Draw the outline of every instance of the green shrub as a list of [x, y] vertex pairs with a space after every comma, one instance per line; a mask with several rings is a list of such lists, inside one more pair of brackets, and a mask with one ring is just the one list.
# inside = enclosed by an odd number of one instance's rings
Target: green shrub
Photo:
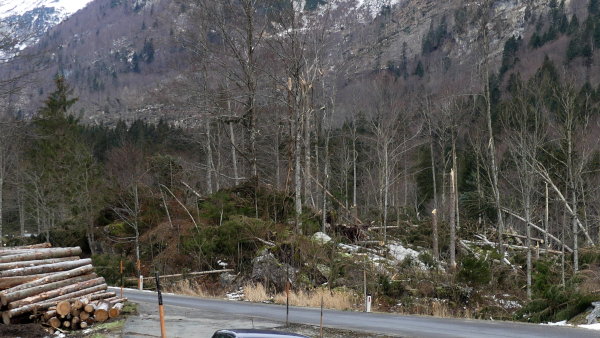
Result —
[[463, 256], [460, 262], [460, 269], [458, 273], [458, 277], [460, 281], [464, 282], [472, 286], [488, 284], [491, 280], [491, 273], [490, 264], [487, 260], [475, 257], [475, 256], [470, 254], [466, 256]]
[[135, 265], [133, 261], [125, 259], [122, 256], [109, 254], [92, 255], [92, 262], [98, 275], [104, 277], [106, 281], [109, 285], [121, 285], [120, 262], [122, 258], [124, 262], [124, 278], [130, 277], [135, 275]]

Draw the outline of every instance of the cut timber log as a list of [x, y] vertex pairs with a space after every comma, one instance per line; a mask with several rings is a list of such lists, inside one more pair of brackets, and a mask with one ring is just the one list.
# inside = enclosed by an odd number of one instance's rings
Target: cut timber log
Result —
[[92, 263], [91, 259], [87, 258], [88, 259], [80, 259], [75, 261], [71, 261], [48, 264], [30, 267], [22, 268], [11, 269], [11, 270], [0, 271], [0, 278], [18, 276], [25, 276], [29, 275], [62, 271], [69, 270], [86, 265], [88, 265]]
[[11, 302], [8, 304], [8, 308], [12, 309], [24, 306], [30, 304], [41, 302], [48, 299], [52, 299], [56, 297], [68, 294], [99, 285], [106, 285], [103, 277], [96, 278], [72, 284], [59, 288], [51, 290], [38, 294], [33, 295], [29, 297]]
[[118, 303], [124, 303], [129, 299], [125, 298], [119, 298], [115, 297], [114, 299], [110, 300], [106, 299], [105, 301], [106, 301], [112, 306]]
[[109, 318], [113, 318], [117, 317], [120, 313], [123, 307], [123, 303], [117, 303], [113, 305], [112, 306], [108, 312]]
[[106, 321], [109, 317], [109, 313], [108, 312], [109, 308], [109, 304], [106, 302], [100, 302], [96, 307], [94, 313], [94, 319], [97, 321], [102, 322]]
[[71, 327], [72, 329], [76, 329], [78, 326], [80, 322], [80, 318], [79, 318], [75, 316], [71, 319]]
[[80, 328], [82, 329], [86, 329], [88, 327], [88, 323], [84, 321], [83, 317], [81, 320], [82, 320], [79, 324]]
[[46, 274], [42, 274], [25, 276], [5, 277], [0, 279], [0, 290], [3, 290], [21, 285], [21, 284], [26, 283], [37, 280], [44, 277], [51, 275], [50, 273]]
[[68, 328], [71, 326], [71, 322], [70, 320], [66, 320], [64, 321], [63, 322], [63, 327]]
[[71, 316], [74, 317], [79, 317], [79, 316], [81, 312], [81, 310], [80, 309], [76, 309], [72, 307], [71, 310]]
[[51, 247], [51, 243], [47, 242], [44, 243], [36, 244], [22, 246], [4, 247], [0, 247], [0, 252], [8, 251], [13, 250], [23, 250], [32, 249], [49, 248]]
[[56, 317], [51, 317], [47, 322], [51, 327], [55, 329], [60, 327], [61, 323], [60, 319], [59, 319]]
[[100, 285], [78, 291], [61, 296], [46, 300], [46, 301], [39, 303], [30, 304], [25, 306], [5, 311], [2, 314], [3, 322], [6, 324], [10, 324], [12, 318], [36, 310], [44, 310], [52, 306], [57, 305], [58, 302], [67, 299], [73, 299], [92, 294], [98, 291], [106, 290], [107, 286], [106, 284]]
[[[92, 301], [105, 299], [108, 298], [115, 297], [117, 293], [113, 292], [106, 292], [100, 291], [102, 292], [99, 292], [86, 296], [88, 303]], [[86, 304], [86, 306], [88, 305], [90, 304]]]
[[38, 249], [31, 251], [23, 253], [19, 253], [0, 257], [0, 263], [4, 263], [20, 261], [31, 260], [39, 260], [44, 259], [65, 257], [72, 256], [76, 256], [80, 255], [82, 251], [80, 247], [73, 247], [71, 248], [58, 248]]
[[9, 270], [19, 268], [29, 267], [49, 264], [77, 260], [81, 259], [77, 256], [71, 256], [67, 257], [55, 258], [49, 259], [35, 260], [23, 261], [4, 263], [0, 263], [0, 271]]
[[80, 299], [78, 299], [73, 302], [72, 303], [72, 307], [73, 309], [77, 309], [78, 310], [82, 308], [84, 304], [83, 303]]
[[[8, 289], [4, 290], [1, 294], [4, 294], [34, 287], [43, 285], [52, 282], [54, 282], [81, 275], [92, 272], [94, 267], [91, 265], [87, 265], [78, 268], [66, 271], [56, 273], [39, 275], [35, 276], [17, 277], [13, 278], [20, 278], [24, 280], [28, 278], [30, 279], [26, 282], [22, 282], [23, 284], [19, 283], [19, 285], [14, 285]], [[0, 290], [2, 283], [5, 279], [4, 277], [0, 282]]]
[[32, 296], [40, 294], [44, 292], [53, 290], [72, 285], [95, 278], [96, 278], [96, 274], [87, 274], [85, 275], [79, 276], [67, 279], [60, 281], [50, 283], [43, 285], [36, 286], [26, 289], [18, 290], [11, 292], [6, 290], [0, 294], [0, 300], [2, 305], [6, 305], [10, 302], [26, 298]]
[[90, 313], [89, 313], [85, 311], [81, 311], [79, 315], [79, 317], [82, 321], [82, 322], [86, 320], [90, 317]]
[[69, 301], [67, 300], [65, 301], [61, 301], [57, 303], [56, 310], [57, 314], [61, 316], [65, 316], [70, 313], [71, 309], [71, 305]]
[[42, 318], [47, 321], [53, 317], [54, 317], [58, 314], [56, 314], [56, 310], [48, 310], [43, 314]]
[[102, 284], [87, 288], [70, 293], [63, 295], [50, 299], [48, 299], [48, 302], [70, 299], [79, 298], [79, 297], [88, 295], [98, 291], [103, 291], [107, 289], [107, 285], [105, 284]]
[[84, 311], [88, 313], [89, 314], [93, 313], [95, 309], [95, 304], [91, 303], [84, 306]]

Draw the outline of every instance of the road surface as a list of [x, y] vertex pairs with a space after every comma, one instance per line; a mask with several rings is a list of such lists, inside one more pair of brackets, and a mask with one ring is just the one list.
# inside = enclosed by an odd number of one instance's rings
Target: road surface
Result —
[[[498, 321], [456, 319], [375, 313], [369, 313], [329, 310], [325, 310], [323, 324], [327, 327], [369, 332], [404, 337], [541, 337], [545, 338], [584, 337], [600, 337], [600, 332], [584, 329]], [[231, 316], [242, 316], [273, 321], [285, 322], [286, 311], [285, 306], [277, 305], [211, 299], [167, 294], [162, 295], [167, 314], [170, 305], [190, 309], [195, 309], [220, 314], [224, 317]], [[295, 307], [290, 307], [289, 319], [291, 323], [314, 325], [318, 326], [320, 321], [320, 309]], [[134, 302], [157, 302], [157, 296], [154, 292], [125, 289], [125, 297]]]

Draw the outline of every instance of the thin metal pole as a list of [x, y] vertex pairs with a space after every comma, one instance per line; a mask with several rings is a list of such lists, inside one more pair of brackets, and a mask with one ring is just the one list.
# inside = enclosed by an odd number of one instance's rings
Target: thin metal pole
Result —
[[321, 294], [321, 304], [320, 321], [320, 337], [323, 338], [323, 306], [324, 308], [323, 294]]
[[287, 268], [286, 288], [286, 327], [290, 326], [289, 325], [289, 294], [290, 290], [289, 273], [289, 265]]

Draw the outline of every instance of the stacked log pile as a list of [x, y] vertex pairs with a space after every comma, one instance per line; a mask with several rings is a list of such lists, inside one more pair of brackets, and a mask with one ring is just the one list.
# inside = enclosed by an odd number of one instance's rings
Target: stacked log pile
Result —
[[81, 251], [80, 247], [64, 248], [51, 248], [48, 243], [28, 246], [0, 248], [0, 308], [4, 324], [39, 321], [55, 329], [65, 328], [70, 329], [86, 328], [95, 322], [102, 322], [119, 315], [126, 299], [117, 297], [114, 292], [107, 292], [107, 285], [103, 277], [99, 277], [95, 274], [91, 259], [80, 259]]

